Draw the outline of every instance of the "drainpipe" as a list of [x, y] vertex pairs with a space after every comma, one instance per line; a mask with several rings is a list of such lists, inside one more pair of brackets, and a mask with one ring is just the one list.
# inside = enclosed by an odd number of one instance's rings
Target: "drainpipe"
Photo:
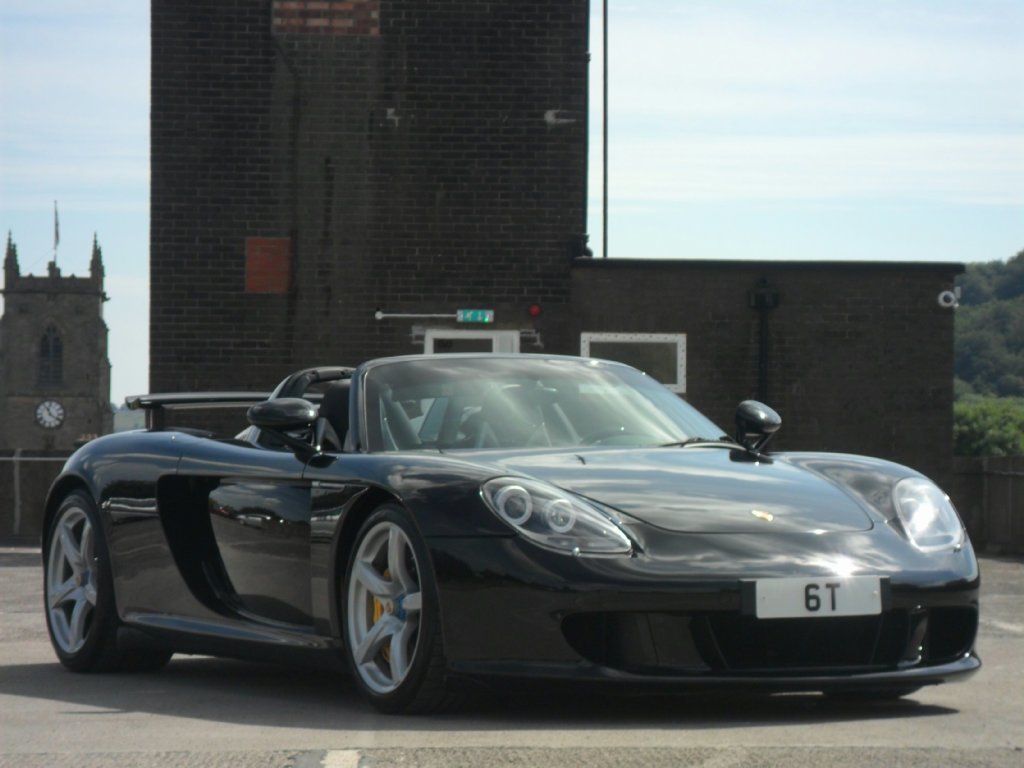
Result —
[[758, 372], [758, 399], [763, 402], [767, 402], [769, 390], [769, 369], [770, 365], [769, 344], [770, 331], [769, 322], [769, 313], [779, 305], [779, 292], [769, 284], [767, 278], [762, 277], [756, 281], [754, 288], [748, 292], [748, 299], [750, 307], [758, 311], [759, 319]]
[[608, 110], [609, 102], [608, 75], [609, 69], [608, 38], [608, 0], [604, 0], [602, 8], [603, 59], [602, 94], [603, 105], [602, 110], [602, 252], [603, 258], [608, 258]]

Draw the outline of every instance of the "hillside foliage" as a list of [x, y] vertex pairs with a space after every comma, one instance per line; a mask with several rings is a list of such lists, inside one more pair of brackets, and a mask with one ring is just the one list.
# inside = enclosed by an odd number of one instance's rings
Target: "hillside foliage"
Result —
[[956, 403], [954, 410], [954, 442], [956, 454], [982, 456], [1024, 455], [1024, 250], [1010, 260], [969, 264], [958, 282], [961, 292], [960, 303], [956, 317], [955, 340]]

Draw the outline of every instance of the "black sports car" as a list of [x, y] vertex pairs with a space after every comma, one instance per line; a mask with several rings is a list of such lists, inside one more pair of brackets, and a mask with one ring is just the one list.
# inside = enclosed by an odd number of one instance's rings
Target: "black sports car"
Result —
[[[750, 400], [739, 405], [735, 441], [680, 398], [638, 371], [618, 363], [558, 356], [450, 355], [379, 359], [357, 367], [300, 370], [268, 394], [203, 393], [130, 397], [130, 406], [147, 409], [149, 429], [95, 439], [73, 454], [50, 492], [44, 522], [45, 606], [52, 643], [63, 665], [77, 671], [158, 668], [177, 652], [278, 660], [347, 661], [356, 683], [376, 707], [386, 711], [427, 711], [447, 704], [467, 682], [578, 681], [677, 693], [711, 686], [891, 697], [972, 674], [981, 664], [973, 649], [978, 620], [979, 567], [960, 520], [945, 494], [921, 474], [890, 462], [851, 455], [764, 452], [781, 420], [771, 409]], [[248, 406], [249, 427], [230, 440], [167, 424], [179, 408]]]

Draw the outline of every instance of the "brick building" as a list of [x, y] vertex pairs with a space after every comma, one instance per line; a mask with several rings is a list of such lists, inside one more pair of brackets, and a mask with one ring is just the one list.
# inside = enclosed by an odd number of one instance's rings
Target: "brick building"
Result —
[[55, 262], [48, 263], [46, 276], [21, 275], [16, 246], [9, 235], [4, 260], [4, 312], [0, 322], [0, 449], [45, 450], [70, 450], [83, 439], [107, 432], [111, 429], [110, 388], [110, 367], [107, 355], [107, 328], [102, 316], [104, 273], [100, 245], [94, 241], [88, 277], [63, 276]]
[[[758, 395], [777, 405], [785, 420], [780, 447], [853, 450], [899, 459], [942, 477], [950, 470], [953, 313], [935, 300], [960, 271], [956, 265], [603, 261], [586, 258], [587, 116], [589, 0], [350, 0], [342, 2], [264, 0], [152, 0], [151, 389], [268, 388], [289, 370], [316, 363], [355, 363], [370, 357], [427, 350], [491, 348], [616, 356], [638, 361], [728, 428], [736, 401]], [[458, 308], [493, 309], [491, 325], [459, 324], [454, 317]]]
[[152, 7], [151, 377], [154, 389], [268, 382], [311, 360], [355, 360], [411, 348], [408, 324], [374, 319], [377, 308], [403, 313], [452, 314], [460, 307], [487, 306], [503, 320], [528, 321], [527, 306], [543, 301], [546, 336], [563, 348], [571, 257], [580, 252], [585, 219], [587, 0], [503, 0], [499, 2], [408, 0], [317, 2], [154, 0]]
[[683, 388], [687, 399], [723, 427], [731, 429], [736, 403], [751, 396], [771, 404], [783, 417], [783, 426], [772, 448], [850, 452], [881, 456], [912, 466], [944, 482], [952, 471], [953, 332], [954, 316], [947, 294], [963, 267], [953, 264], [901, 263], [661, 261], [593, 259], [577, 262], [572, 272], [573, 331], [578, 337], [611, 331], [634, 336], [634, 341], [673, 334], [685, 344]]

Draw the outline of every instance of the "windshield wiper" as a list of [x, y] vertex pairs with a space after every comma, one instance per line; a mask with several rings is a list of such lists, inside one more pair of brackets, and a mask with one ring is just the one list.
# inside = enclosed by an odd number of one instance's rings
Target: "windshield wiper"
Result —
[[681, 441], [677, 441], [660, 444], [659, 447], [684, 447], [692, 445], [715, 445], [732, 449], [738, 447], [738, 444], [733, 441], [725, 435], [718, 438], [707, 438], [698, 436], [689, 438]]

